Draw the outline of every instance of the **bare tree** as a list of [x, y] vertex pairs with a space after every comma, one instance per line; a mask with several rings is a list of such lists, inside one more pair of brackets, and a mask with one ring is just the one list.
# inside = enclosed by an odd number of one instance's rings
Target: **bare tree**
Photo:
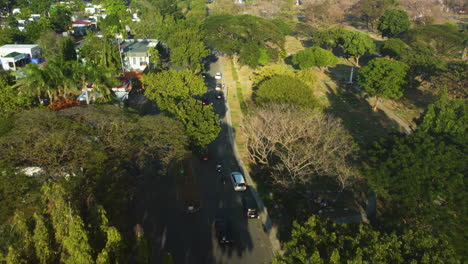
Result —
[[279, 187], [288, 188], [309, 182], [317, 177], [330, 177], [336, 181], [342, 190], [348, 186], [358, 176], [357, 172], [348, 161], [349, 157], [355, 150], [354, 143], [338, 119], [318, 111], [308, 110], [302, 110], [286, 105], [270, 105], [264, 108], [260, 108], [245, 121], [244, 130], [248, 140], [248, 152], [250, 161], [268, 169], [271, 173], [271, 182]]
[[343, 21], [344, 17], [344, 13], [346, 9], [344, 9], [340, 1], [332, 0], [334, 1], [317, 1], [313, 3], [310, 3], [304, 6], [304, 13], [307, 23], [313, 26], [329, 26]]

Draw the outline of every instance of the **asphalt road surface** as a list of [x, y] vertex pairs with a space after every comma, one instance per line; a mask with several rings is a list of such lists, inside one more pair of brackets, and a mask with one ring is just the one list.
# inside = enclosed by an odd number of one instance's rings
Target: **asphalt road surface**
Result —
[[[215, 111], [220, 117], [222, 129], [218, 138], [209, 145], [209, 161], [196, 161], [195, 169], [201, 194], [201, 210], [195, 214], [185, 214], [177, 206], [177, 192], [173, 177], [169, 175], [161, 177], [148, 170], [145, 182], [138, 190], [138, 196], [134, 198], [136, 202], [135, 215], [136, 221], [143, 226], [145, 237], [148, 238], [151, 251], [151, 263], [162, 263], [162, 255], [168, 251], [173, 256], [174, 264], [254, 264], [271, 263], [272, 255], [271, 245], [267, 235], [264, 231], [259, 219], [247, 219], [242, 207], [241, 201], [242, 195], [250, 195], [250, 192], [234, 192], [233, 187], [228, 178], [230, 172], [239, 170], [229, 143], [225, 115], [224, 99], [216, 99], [214, 88], [216, 82], [214, 78], [216, 72], [221, 72], [221, 66], [217, 61], [210, 65], [209, 74], [206, 78], [209, 90], [206, 96], [209, 102], [213, 103]], [[232, 225], [234, 243], [230, 246], [220, 246], [216, 239], [213, 224], [215, 217], [222, 215], [228, 218]], [[221, 176], [216, 170], [217, 163], [222, 165]], [[227, 177], [224, 184], [222, 177]]]

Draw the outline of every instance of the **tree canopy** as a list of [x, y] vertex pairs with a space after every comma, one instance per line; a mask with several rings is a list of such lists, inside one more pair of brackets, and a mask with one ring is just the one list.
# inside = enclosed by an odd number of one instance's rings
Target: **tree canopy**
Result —
[[70, 27], [72, 22], [71, 19], [71, 12], [67, 9], [63, 7], [57, 6], [50, 10], [50, 23], [52, 24], [52, 28], [55, 32], [60, 33], [67, 31], [69, 27]]
[[463, 32], [460, 32], [458, 27], [454, 25], [450, 24], [431, 24], [420, 27], [417, 27], [408, 31], [402, 37], [403, 40], [410, 45], [421, 43], [434, 50], [437, 56], [446, 56], [451, 57], [456, 56], [463, 50], [465, 37]]
[[355, 14], [361, 18], [367, 24], [367, 28], [374, 31], [375, 24], [377, 20], [381, 17], [388, 8], [398, 5], [398, 2], [395, 0], [360, 0], [353, 8]]
[[244, 64], [254, 67], [259, 66], [262, 53], [257, 51], [263, 48], [267, 50], [270, 58], [278, 57], [278, 53], [283, 51], [285, 38], [282, 30], [274, 22], [258, 17], [250, 15], [241, 15], [237, 16], [231, 15], [211, 15], [206, 20], [204, 26], [207, 34], [205, 39], [207, 46], [230, 55], [235, 54], [239, 56], [239, 61]]
[[260, 104], [275, 103], [283, 103], [305, 108], [313, 108], [318, 106], [318, 102], [314, 96], [310, 87], [305, 83], [299, 79], [288, 75], [276, 75], [260, 83], [256, 92], [256, 102]]
[[395, 61], [385, 58], [377, 58], [372, 60], [360, 70], [357, 79], [358, 84], [371, 96], [387, 98], [392, 98], [399, 99], [403, 94], [404, 85], [408, 82], [406, 78], [407, 74], [408, 66], [401, 62]]
[[321, 219], [315, 215], [303, 224], [294, 223], [290, 241], [285, 244], [286, 253], [282, 256], [277, 256], [272, 263], [277, 264], [306, 263], [390, 263], [460, 263], [454, 251], [443, 237], [434, 237], [432, 233], [425, 230], [412, 231], [406, 231], [401, 234], [392, 233], [388, 234], [373, 230], [370, 225], [347, 225], [335, 224], [326, 219]]
[[[127, 207], [135, 192], [137, 184], [141, 183], [141, 169], [152, 163], [157, 172], [164, 174], [170, 162], [185, 153], [188, 141], [181, 123], [163, 116], [141, 116], [114, 106], [103, 105], [101, 106], [73, 107], [58, 111], [50, 111], [43, 109], [24, 111], [7, 118], [0, 118], [0, 145], [3, 150], [0, 154], [0, 195], [1, 199], [0, 216], [0, 231], [2, 235], [0, 242], [0, 257], [13, 263], [115, 263], [125, 261], [126, 256], [133, 254], [128, 246], [133, 240], [123, 241], [121, 230], [131, 230], [124, 222], [129, 213]], [[34, 177], [24, 175], [27, 168], [40, 168]], [[13, 210], [17, 212], [15, 218], [12, 214]], [[145, 240], [140, 236], [139, 241]]]
[[341, 47], [345, 53], [349, 55], [354, 56], [356, 60], [356, 63], [359, 67], [359, 58], [367, 53], [373, 53], [375, 49], [375, 45], [373, 40], [366, 34], [356, 31], [350, 31], [345, 33], [345, 34], [341, 36]]
[[338, 61], [337, 57], [334, 56], [332, 52], [326, 50], [319, 47], [311, 47], [300, 51], [292, 56], [292, 62], [300, 69], [308, 69], [315, 66], [321, 67], [328, 66], [335, 66]]
[[451, 143], [450, 139], [437, 135], [433, 135], [420, 131], [408, 136], [394, 137], [375, 146], [370, 152], [371, 167], [365, 173], [373, 189], [385, 204], [385, 214], [388, 220], [397, 217], [402, 217], [404, 222], [413, 224], [419, 227], [424, 226], [430, 226], [436, 233], [448, 235], [452, 238], [459, 237], [453, 241], [460, 241], [466, 221], [466, 187], [464, 182], [468, 161], [468, 157], [463, 148], [456, 144]]
[[432, 83], [437, 92], [441, 92], [446, 91], [449, 97], [452, 98], [468, 99], [468, 78], [465, 77], [468, 76], [468, 62], [464, 61], [454, 61], [447, 64], [446, 68], [440, 70], [433, 76], [431, 78]]
[[402, 33], [407, 31], [410, 27], [411, 23], [407, 14], [404, 10], [396, 9], [387, 9], [383, 15], [378, 22], [377, 29], [381, 32], [382, 36], [387, 37], [394, 37]]
[[148, 98], [155, 101], [160, 109], [179, 120], [185, 125], [186, 132], [195, 146], [205, 147], [218, 136], [220, 129], [217, 116], [213, 111], [212, 105], [203, 106], [201, 102], [195, 98], [204, 94], [207, 90], [202, 77], [189, 71], [182, 71], [170, 70], [160, 72], [156, 74], [152, 73], [145, 75], [143, 81], [146, 87], [145, 94]]
[[428, 107], [425, 112], [420, 118], [419, 123], [418, 130], [435, 135], [444, 135], [461, 144], [464, 145], [468, 144], [468, 101], [460, 99], [450, 100], [445, 96], [443, 94], [442, 97]]
[[404, 49], [407, 47], [406, 43], [404, 42], [400, 39], [396, 38], [391, 38], [387, 40], [386, 40], [380, 48], [380, 54], [384, 56], [388, 56], [395, 59], [400, 59]]

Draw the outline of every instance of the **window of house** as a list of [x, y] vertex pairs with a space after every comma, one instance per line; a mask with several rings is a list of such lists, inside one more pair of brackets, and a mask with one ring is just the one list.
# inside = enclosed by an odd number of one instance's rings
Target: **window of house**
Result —
[[137, 58], [133, 57], [133, 62], [134, 66], [136, 63], [136, 59]]

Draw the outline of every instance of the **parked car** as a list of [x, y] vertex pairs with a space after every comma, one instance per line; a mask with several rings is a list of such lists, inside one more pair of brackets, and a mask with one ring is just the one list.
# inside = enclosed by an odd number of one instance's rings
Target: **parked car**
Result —
[[222, 76], [220, 72], [217, 72], [215, 75], [215, 79], [217, 80], [221, 80], [222, 78]]
[[209, 103], [208, 99], [204, 98], [202, 100], [202, 105], [208, 105]]
[[222, 89], [222, 84], [220, 83], [216, 83], [215, 90], [217, 91], [221, 91]]
[[216, 99], [223, 99], [223, 94], [224, 93], [220, 92], [216, 94]]
[[233, 185], [235, 191], [244, 191], [248, 188], [247, 187], [245, 180], [243, 176], [240, 172], [232, 172], [230, 178]]
[[217, 217], [214, 222], [216, 236], [219, 244], [222, 245], [228, 245], [233, 243], [232, 232], [231, 226], [229, 221], [226, 218], [222, 217]]
[[242, 198], [242, 204], [247, 217], [250, 218], [259, 218], [257, 207], [257, 205], [255, 201], [252, 197], [248, 196]]

